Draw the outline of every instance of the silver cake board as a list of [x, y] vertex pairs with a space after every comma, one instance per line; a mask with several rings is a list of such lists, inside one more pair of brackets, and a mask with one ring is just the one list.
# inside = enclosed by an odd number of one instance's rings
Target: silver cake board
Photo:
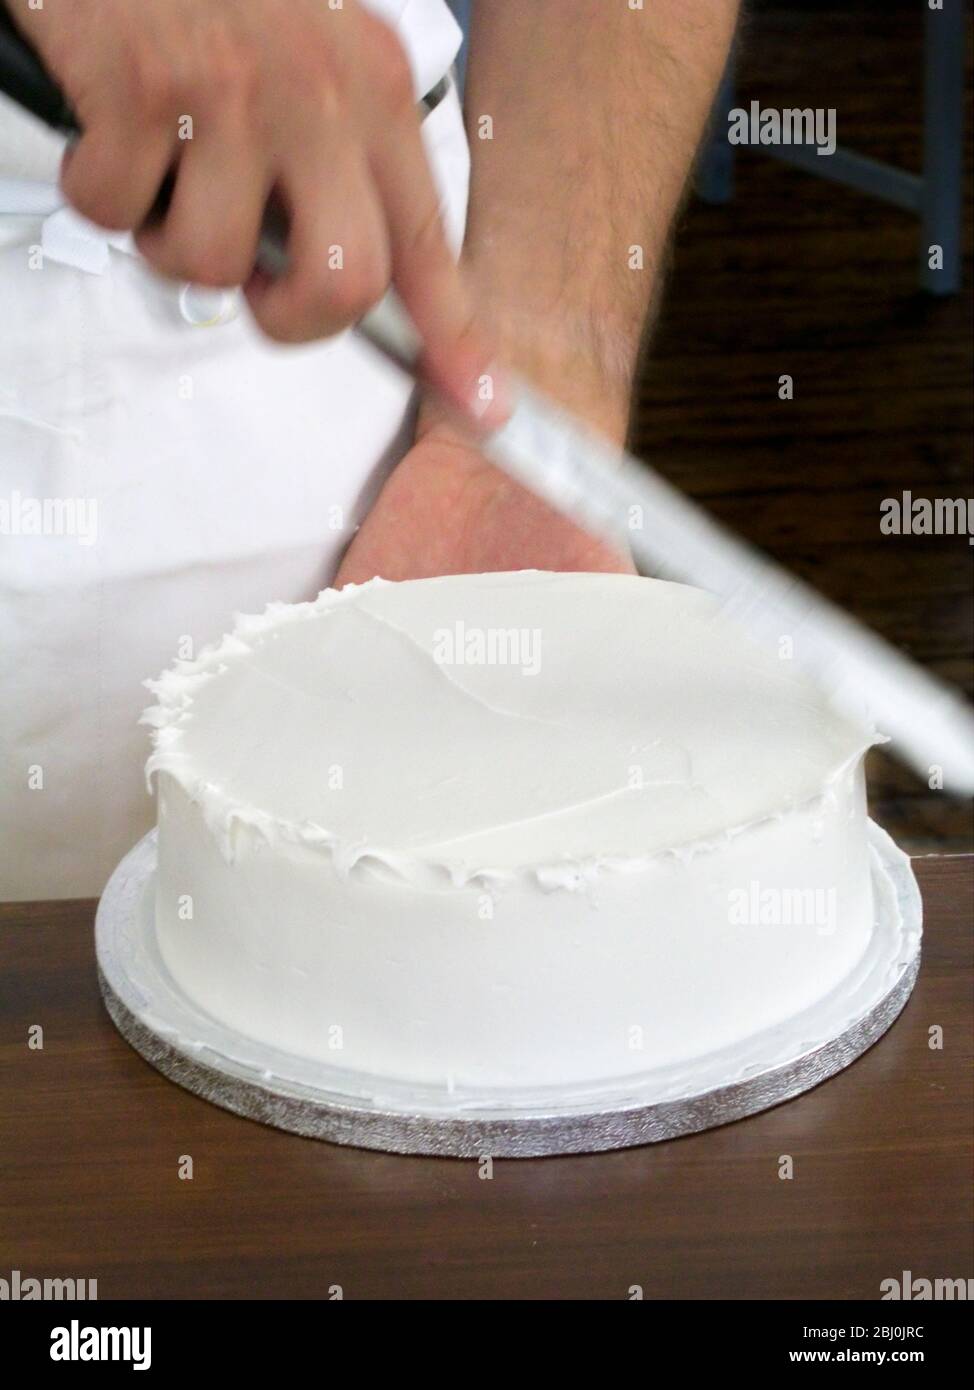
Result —
[[156, 856], [156, 832], [145, 837], [118, 866], [101, 898], [96, 919], [96, 947], [100, 985], [108, 1013], [125, 1040], [160, 1072], [192, 1092], [232, 1112], [287, 1131], [335, 1143], [397, 1153], [463, 1157], [530, 1157], [604, 1151], [658, 1142], [725, 1124], [787, 1101], [846, 1068], [885, 1033], [908, 1001], [919, 967], [922, 911], [918, 889], [908, 860], [882, 830], [869, 825], [876, 911], [873, 933], [863, 959], [844, 982], [816, 1005], [777, 1027], [690, 1062], [596, 1085], [487, 1093], [418, 1086], [351, 1073], [274, 1050], [224, 1027], [187, 997], [165, 968], [156, 941], [152, 904]]

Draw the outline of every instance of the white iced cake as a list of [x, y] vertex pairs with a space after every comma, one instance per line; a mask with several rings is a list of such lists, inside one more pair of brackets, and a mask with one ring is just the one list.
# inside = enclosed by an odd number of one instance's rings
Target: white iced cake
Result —
[[788, 640], [765, 651], [751, 644], [701, 590], [642, 578], [527, 572], [362, 585], [240, 619], [222, 643], [153, 681], [154, 751], [148, 766], [158, 788], [157, 936], [163, 960], [178, 987], [215, 1019], [252, 1039], [351, 1073], [456, 1088], [557, 1086], [621, 1078], [705, 1054], [787, 1020], [841, 984], [862, 956], [872, 929], [873, 907], [862, 760], [875, 735], [838, 717], [790, 659]]

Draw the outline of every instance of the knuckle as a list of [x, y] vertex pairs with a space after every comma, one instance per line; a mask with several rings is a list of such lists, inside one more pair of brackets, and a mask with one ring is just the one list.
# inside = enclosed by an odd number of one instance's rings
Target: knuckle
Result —
[[337, 114], [343, 102], [342, 84], [339, 82], [332, 53], [328, 45], [320, 41], [307, 43], [298, 47], [292, 57], [290, 72], [291, 88], [296, 102], [308, 101], [314, 111], [326, 116]]
[[181, 83], [178, 74], [168, 62], [149, 47], [138, 45], [133, 47], [129, 55], [128, 73], [132, 96], [136, 112], [143, 120], [162, 121], [169, 118], [179, 103]]
[[254, 105], [260, 85], [260, 66], [258, 56], [246, 45], [241, 43], [228, 34], [218, 31], [209, 46], [207, 57], [208, 74], [204, 89], [212, 94], [215, 102], [221, 107], [231, 104], [235, 109], [248, 110]]
[[258, 325], [265, 335], [274, 341], [284, 344], [296, 344], [307, 341], [312, 335], [298, 319], [294, 312], [273, 299], [257, 306], [254, 311], [254, 317]]
[[323, 287], [319, 302], [322, 310], [330, 317], [350, 324], [360, 318], [382, 298], [388, 283], [388, 276], [377, 263], [348, 267], [336, 273]]
[[203, 239], [197, 237], [192, 244], [177, 252], [180, 274], [185, 278], [201, 286], [230, 288], [245, 279], [249, 268], [239, 246], [218, 237]]
[[171, 226], [167, 223], [151, 240], [140, 248], [148, 261], [158, 272], [169, 278], [187, 281], [200, 287], [231, 288], [243, 283], [250, 268], [249, 264], [241, 274], [240, 267], [244, 262], [239, 241], [233, 241], [218, 229], [201, 232], [195, 228], [190, 236], [184, 225]]
[[126, 205], [123, 188], [116, 189], [103, 183], [96, 185], [84, 176], [83, 171], [77, 171], [73, 170], [62, 178], [62, 189], [70, 204], [82, 217], [98, 226], [113, 230], [127, 230], [134, 224], [135, 218]]
[[392, 29], [380, 20], [374, 20], [369, 38], [369, 48], [373, 75], [378, 90], [388, 107], [394, 111], [413, 110], [414, 98], [412, 71], [404, 48], [398, 37]]

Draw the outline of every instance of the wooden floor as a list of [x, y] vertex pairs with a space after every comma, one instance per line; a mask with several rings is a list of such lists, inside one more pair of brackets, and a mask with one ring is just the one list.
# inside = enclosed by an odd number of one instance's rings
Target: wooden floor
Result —
[[[638, 393], [633, 432], [634, 449], [725, 520], [931, 668], [970, 689], [972, 670], [972, 565], [974, 550], [965, 537], [886, 536], [879, 529], [881, 501], [910, 489], [916, 496], [972, 497], [972, 358], [970, 258], [961, 297], [939, 302], [917, 291], [918, 221], [907, 213], [787, 167], [757, 150], [744, 150], [737, 160], [735, 197], [729, 206], [709, 207], [692, 197], [679, 226], [667, 295]], [[763, 106], [836, 107], [840, 145], [919, 171], [921, 143], [921, 6], [901, 13], [794, 10], [752, 13], [743, 30], [738, 101], [760, 100]], [[971, 808], [929, 788], [881, 754], [872, 754], [871, 792], [874, 814], [907, 849], [970, 849], [972, 842]], [[794, 401], [778, 400], [778, 377], [794, 376]]]

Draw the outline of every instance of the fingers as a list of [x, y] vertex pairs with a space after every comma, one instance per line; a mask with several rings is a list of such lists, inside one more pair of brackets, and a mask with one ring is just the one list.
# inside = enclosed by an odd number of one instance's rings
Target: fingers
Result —
[[131, 124], [106, 118], [94, 123], [66, 153], [62, 165], [60, 183], [65, 196], [81, 215], [100, 226], [114, 230], [129, 230], [140, 225], [148, 214], [172, 159], [176, 133], [174, 124], [169, 128], [158, 126], [140, 129]]
[[192, 140], [184, 142], [168, 212], [160, 224], [148, 223], [137, 233], [136, 242], [143, 255], [161, 274], [203, 285], [234, 286], [246, 281], [254, 266], [263, 212], [270, 191], [271, 175], [263, 165], [246, 124], [225, 111], [198, 123]]
[[426, 345], [422, 366], [424, 378], [461, 414], [482, 429], [502, 425], [509, 411], [505, 387], [493, 364], [492, 346], [478, 325], [472, 299], [446, 239], [437, 190], [425, 155], [418, 123], [414, 117], [401, 121], [397, 139], [377, 142], [372, 154], [372, 166], [387, 218], [394, 284]]
[[[49, 22], [42, 23], [43, 9], [34, 10], [31, 24], [37, 23], [36, 39], [43, 54], [53, 38], [52, 69], [61, 79], [83, 132], [62, 163], [61, 186], [69, 202], [87, 219], [113, 230], [131, 230], [143, 222], [173, 161], [178, 140], [181, 97], [177, 75], [166, 54], [168, 49], [149, 17], [138, 41], [134, 41], [129, 24], [111, 13], [110, 0], [102, 24], [95, 24], [83, 5], [51, 8]], [[105, 31], [117, 27], [111, 45], [106, 43]]]
[[390, 281], [391, 265], [384, 215], [363, 158], [337, 139], [328, 150], [286, 174], [279, 190], [291, 220], [287, 245], [289, 269], [275, 281], [259, 275], [247, 285], [247, 297], [258, 323], [273, 339], [295, 343], [332, 335], [356, 323], [384, 295]]

